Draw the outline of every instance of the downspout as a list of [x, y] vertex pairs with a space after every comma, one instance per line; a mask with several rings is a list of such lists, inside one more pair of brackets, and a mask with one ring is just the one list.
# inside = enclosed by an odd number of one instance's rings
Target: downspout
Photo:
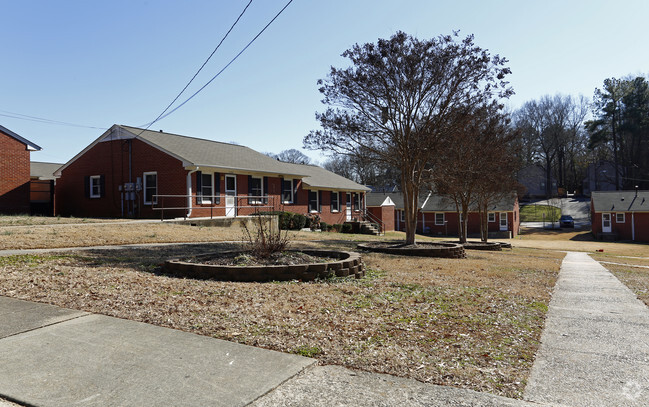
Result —
[[187, 177], [187, 199], [188, 197], [187, 206], [187, 217], [191, 217], [192, 211], [192, 184], [191, 175], [199, 170], [199, 167], [196, 167], [195, 169], [188, 172]]

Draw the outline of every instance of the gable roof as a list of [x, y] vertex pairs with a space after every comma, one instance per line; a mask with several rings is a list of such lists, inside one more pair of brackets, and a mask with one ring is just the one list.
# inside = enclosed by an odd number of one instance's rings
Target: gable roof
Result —
[[0, 131], [8, 136], [13, 138], [25, 145], [28, 150], [33, 151], [39, 151], [43, 149], [39, 146], [22, 137], [8, 129], [0, 125]]
[[[427, 212], [456, 212], [457, 210], [454, 201], [447, 197], [433, 194], [431, 191], [425, 194], [420, 194], [418, 209]], [[404, 206], [402, 193], [369, 193], [367, 196], [367, 206], [381, 206], [380, 202], [382, 197], [388, 197], [395, 203], [395, 209], [403, 210]], [[491, 204], [487, 210], [497, 212], [503, 212], [512, 211], [517, 197], [515, 192], [512, 192], [511, 196], [503, 198], [499, 201]], [[471, 207], [469, 211], [476, 211], [475, 207]]]
[[210, 140], [195, 138], [158, 131], [146, 130], [128, 126], [118, 125], [113, 125], [110, 129], [74, 157], [56, 172], [57, 177], [66, 168], [98, 143], [105, 141], [136, 138], [181, 161], [184, 167], [207, 167], [225, 170], [287, 175], [302, 177], [307, 174], [286, 172], [287, 168], [280, 162], [275, 159], [244, 146]]
[[181, 161], [184, 167], [206, 167], [229, 171], [238, 171], [252, 173], [263, 173], [272, 176], [292, 177], [302, 179], [309, 187], [353, 191], [366, 191], [370, 189], [318, 166], [282, 162], [245, 146], [184, 136], [165, 132], [148, 130], [122, 125], [113, 125], [112, 127], [63, 166], [56, 171], [57, 177], [68, 166], [97, 144], [104, 141], [136, 138]]
[[31, 161], [30, 164], [30, 178], [36, 178], [40, 180], [51, 180], [55, 179], [54, 172], [64, 164], [58, 163], [51, 163]]
[[306, 176], [301, 180], [310, 187], [315, 188], [352, 191], [369, 191], [369, 188], [355, 182], [316, 165], [278, 162], [287, 168], [288, 172], [302, 173]]
[[[404, 206], [403, 194], [400, 192], [386, 193], [388, 192], [374, 192], [366, 194], [366, 206], [375, 207], [382, 206], [384, 202], [388, 199], [393, 203], [396, 209], [403, 210]], [[418, 209], [422, 209], [430, 193], [424, 193], [419, 195]]]
[[595, 212], [649, 212], [649, 191], [645, 190], [638, 191], [637, 195], [635, 190], [629, 191], [593, 191], [591, 194], [591, 199]]

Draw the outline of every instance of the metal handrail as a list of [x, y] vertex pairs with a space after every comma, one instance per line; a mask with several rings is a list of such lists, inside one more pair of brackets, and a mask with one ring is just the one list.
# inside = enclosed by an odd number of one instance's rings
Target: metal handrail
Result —
[[[184, 218], [187, 219], [187, 213], [189, 209], [197, 209], [210, 207], [210, 218], [213, 218], [213, 208], [226, 208], [225, 198], [230, 197], [235, 197], [234, 210], [236, 211], [247, 208], [254, 208], [255, 213], [260, 212], [262, 209], [271, 210], [278, 208], [275, 204], [275, 196], [269, 195], [260, 196], [250, 195], [232, 195], [222, 194], [206, 196], [205, 195], [193, 194], [176, 195], [172, 194], [156, 194], [152, 196], [154, 200], [151, 210], [157, 211], [161, 211], [161, 220], [164, 220], [164, 210], [185, 210]], [[164, 202], [164, 198], [181, 198], [186, 200], [190, 198], [193, 200], [197, 198], [210, 199], [210, 203], [204, 203], [192, 205], [165, 207]], [[249, 204], [241, 204], [242, 200]]]
[[385, 225], [383, 221], [365, 209], [364, 212], [364, 218], [367, 217], [371, 223], [375, 223], [378, 224], [379, 228], [379, 233], [385, 234]]

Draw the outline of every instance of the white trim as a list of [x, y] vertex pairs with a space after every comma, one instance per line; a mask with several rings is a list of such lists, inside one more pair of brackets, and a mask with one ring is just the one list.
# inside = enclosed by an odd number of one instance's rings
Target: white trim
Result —
[[310, 189], [309, 191], [308, 189], [307, 200], [307, 210], [310, 205], [311, 207], [311, 193], [315, 193], [316, 199], [316, 201], [315, 210], [309, 210], [309, 213], [319, 213], [321, 212], [317, 209], [320, 208], [320, 204], [319, 199], [320, 195], [319, 190], [314, 190]]
[[359, 212], [361, 211], [360, 198], [360, 192], [354, 192], [353, 195], [353, 211], [355, 212]]
[[[281, 200], [282, 204], [293, 204], [295, 201], [295, 183], [293, 178], [282, 178], [281, 193]], [[290, 196], [290, 200], [286, 200], [284, 199], [284, 195], [285, 189], [284, 182], [290, 182], [291, 184], [290, 191], [291, 195]]]
[[333, 203], [333, 196], [336, 195], [337, 197], [336, 204], [337, 202], [337, 208], [335, 209], [331, 209], [331, 212], [334, 213], [339, 213], [341, 209], [340, 194], [340, 192], [338, 191], [331, 191], [330, 194], [330, 202]]
[[[236, 174], [224, 174], [224, 181], [225, 207], [226, 211], [225, 216], [228, 217], [235, 217], [237, 213], [237, 197], [236, 199], [237, 191], [237, 178]], [[228, 189], [228, 180], [230, 179], [234, 180], [234, 189]]]
[[262, 204], [264, 199], [263, 200], [264, 194], [264, 177], [262, 176], [257, 176], [251, 175], [250, 178], [252, 180], [259, 180], [260, 186], [259, 191], [260, 189], [260, 194], [255, 194], [252, 190], [251, 186], [249, 184], [249, 187], [250, 193], [252, 197], [260, 197], [258, 198], [251, 198], [250, 200], [250, 204]]
[[[101, 188], [101, 176], [99, 175], [92, 175], [94, 176], [89, 176], [89, 197], [94, 199], [95, 198], [101, 198], [102, 193]], [[93, 185], [96, 184], [92, 181], [96, 181], [97, 193], [95, 194], [94, 192]]]
[[154, 197], [152, 201], [147, 201], [147, 190], [150, 186], [147, 185], [147, 176], [150, 175], [155, 175], [155, 188], [153, 196], [158, 194], [158, 185], [157, 172], [155, 171], [150, 171], [148, 172], [143, 172], [142, 182], [144, 183], [142, 184], [143, 190], [143, 204], [146, 205], [150, 205], [157, 204], [157, 197]]
[[[602, 213], [602, 233], [611, 233], [612, 231], [612, 218], [611, 213]], [[608, 218], [607, 223], [608, 221], [608, 226], [605, 230], [605, 221], [606, 223], [605, 217], [606, 217]]]
[[[435, 212], [435, 225], [438, 226], [443, 226], [445, 223], [445, 213], [443, 212]], [[438, 215], [442, 215], [442, 217], [441, 224], [438, 220]]]
[[[615, 216], [616, 223], [625, 223], [626, 219], [625, 217], [625, 213], [616, 213], [616, 218]], [[621, 217], [622, 220], [620, 220], [620, 215]]]
[[488, 223], [495, 223], [496, 221], [496, 213], [494, 212], [488, 212]]
[[[201, 172], [201, 204], [211, 204], [214, 200], [214, 173], [209, 173]], [[210, 189], [210, 193], [211, 194], [207, 195], [204, 193], [205, 184], [203, 182], [203, 177], [205, 176], [209, 176], [210, 178], [210, 184], [208, 188]]]
[[[507, 212], [500, 212], [499, 215], [499, 229], [500, 231], [504, 231], [508, 230], [508, 221]], [[503, 222], [504, 219], [504, 224]]]

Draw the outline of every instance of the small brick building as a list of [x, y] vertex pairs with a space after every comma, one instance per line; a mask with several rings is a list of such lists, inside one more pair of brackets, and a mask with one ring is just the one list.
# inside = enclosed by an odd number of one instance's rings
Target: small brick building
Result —
[[322, 221], [334, 224], [361, 217], [364, 209], [364, 196], [368, 188], [317, 166], [294, 164], [282, 162], [243, 146], [118, 125], [114, 125], [107, 131], [57, 171], [56, 196], [56, 213], [65, 216], [153, 218], [239, 216], [261, 211], [283, 210], [297, 213], [319, 215]]
[[[429, 193], [420, 195], [419, 200], [417, 219], [417, 233], [429, 235], [452, 236], [457, 236], [459, 228], [459, 215], [453, 201], [448, 198]], [[491, 205], [488, 212], [489, 234], [494, 237], [514, 237], [518, 235], [520, 226], [519, 202], [515, 192], [509, 197]], [[405, 231], [405, 217], [402, 193], [369, 193], [367, 197], [367, 211], [381, 217], [387, 228], [390, 223], [395, 226], [392, 230]], [[467, 231], [468, 236], [480, 236], [480, 222], [479, 213], [474, 209], [470, 209], [468, 214]], [[392, 208], [392, 215], [388, 215], [388, 208]]]
[[30, 213], [30, 155], [31, 151], [40, 151], [41, 147], [27, 140], [3, 126], [0, 126], [0, 213]]
[[624, 240], [644, 242], [649, 242], [649, 191], [633, 191], [593, 191], [591, 197], [591, 217], [592, 233], [598, 238], [611, 238], [617, 240]]

